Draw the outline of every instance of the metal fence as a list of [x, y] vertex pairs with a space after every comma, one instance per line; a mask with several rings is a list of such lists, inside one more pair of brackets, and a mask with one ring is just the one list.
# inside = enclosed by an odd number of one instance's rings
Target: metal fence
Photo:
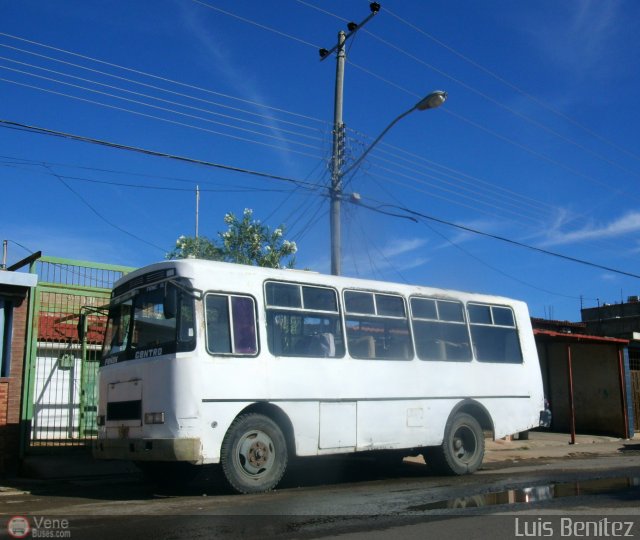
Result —
[[[38, 283], [30, 305], [31, 322], [29, 330], [22, 414], [27, 451], [57, 447], [84, 446], [95, 437], [97, 430], [96, 422], [97, 398], [96, 376], [106, 321], [105, 305], [108, 301], [113, 283], [133, 268], [46, 257], [42, 257], [31, 264], [31, 272], [38, 274]], [[84, 332], [79, 332], [79, 325], [83, 326]]]

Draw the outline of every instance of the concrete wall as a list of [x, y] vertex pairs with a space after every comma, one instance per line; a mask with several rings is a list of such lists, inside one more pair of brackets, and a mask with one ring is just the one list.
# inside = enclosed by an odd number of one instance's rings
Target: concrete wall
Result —
[[606, 305], [594, 308], [586, 308], [581, 310], [582, 321], [587, 323], [588, 332], [603, 336], [620, 337], [628, 337], [635, 332], [640, 332], [640, 302], [627, 303]]
[[[620, 385], [618, 345], [587, 343], [570, 343], [572, 359], [573, 384], [576, 424], [576, 432], [584, 434], [601, 434], [625, 437], [624, 412]], [[553, 415], [552, 430], [557, 431], [570, 432], [569, 386], [567, 360], [567, 343], [555, 341], [537, 341], [538, 348], [547, 398], [550, 402]]]
[[630, 317], [635, 317], [640, 319], [640, 302], [634, 302], [630, 303], [624, 303], [604, 305], [599, 307], [581, 309], [582, 321], [597, 321], [603, 319], [612, 319]]

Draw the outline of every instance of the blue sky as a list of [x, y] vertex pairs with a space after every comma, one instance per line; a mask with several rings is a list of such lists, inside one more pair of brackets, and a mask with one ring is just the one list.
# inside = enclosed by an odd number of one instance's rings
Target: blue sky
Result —
[[[347, 45], [344, 114], [347, 131], [347, 163], [354, 160], [391, 121], [432, 90], [445, 89], [450, 97], [440, 109], [410, 114], [390, 131], [345, 184], [346, 193], [359, 193], [364, 204], [343, 204], [343, 274], [497, 294], [527, 300], [533, 316], [578, 320], [580, 306], [615, 301], [640, 293], [640, 279], [562, 259], [430, 220], [414, 221], [371, 211], [365, 205], [408, 216], [403, 208], [447, 222], [628, 273], [639, 274], [640, 231], [639, 54], [640, 5], [636, 1], [568, 0], [564, 2], [463, 1], [435, 2], [392, 0]], [[1, 238], [9, 240], [9, 264], [37, 250], [53, 256], [137, 266], [161, 260], [181, 234], [195, 234], [195, 186], [200, 185], [200, 233], [212, 237], [224, 229], [223, 214], [253, 208], [255, 217], [272, 227], [286, 225], [285, 238], [298, 242], [297, 267], [329, 272], [328, 173], [333, 112], [334, 58], [319, 62], [318, 47], [331, 48], [348, 20], [359, 22], [369, 14], [369, 1], [269, 0], [169, 0], [126, 2], [3, 0], [0, 5], [0, 119], [304, 181], [304, 186], [5, 128], [0, 129]]]

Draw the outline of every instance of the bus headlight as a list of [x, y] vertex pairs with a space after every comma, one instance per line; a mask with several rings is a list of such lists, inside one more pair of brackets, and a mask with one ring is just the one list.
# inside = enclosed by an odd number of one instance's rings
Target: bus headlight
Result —
[[145, 412], [144, 419], [145, 424], [164, 424], [165, 420], [165, 412], [151, 412], [146, 414]]

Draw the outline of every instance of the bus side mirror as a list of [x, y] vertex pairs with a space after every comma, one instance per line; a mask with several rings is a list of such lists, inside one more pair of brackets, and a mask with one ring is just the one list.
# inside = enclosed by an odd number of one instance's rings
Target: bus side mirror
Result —
[[172, 286], [165, 286], [165, 293], [163, 303], [163, 307], [164, 315], [165, 319], [172, 319], [176, 317], [177, 312], [178, 298], [177, 289]]

